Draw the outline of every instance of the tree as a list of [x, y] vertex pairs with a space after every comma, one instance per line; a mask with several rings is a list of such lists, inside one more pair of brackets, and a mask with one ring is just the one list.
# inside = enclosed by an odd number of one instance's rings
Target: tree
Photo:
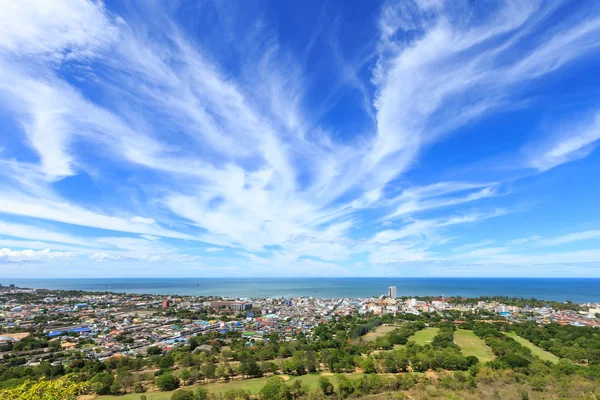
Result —
[[215, 377], [215, 373], [216, 369], [215, 365], [209, 362], [209, 363], [204, 364], [201, 368], [202, 375], [203, 375], [205, 379], [214, 379]]
[[314, 352], [309, 350], [310, 351], [306, 351], [305, 358], [305, 366], [309, 373], [312, 373], [317, 371], [317, 367], [318, 365], [315, 354]]
[[122, 371], [124, 372], [119, 372], [115, 380], [115, 384], [116, 384], [126, 392], [132, 387], [135, 381], [135, 377], [134, 376], [131, 372], [127, 371]]
[[327, 377], [323, 376], [322, 375], [319, 379], [318, 384], [320, 389], [323, 393], [324, 395], [329, 396], [334, 394], [335, 393], [333, 384], [331, 382]]
[[162, 369], [167, 369], [173, 366], [174, 364], [174, 360], [173, 356], [169, 353], [167, 354], [166, 354], [162, 357], [161, 358], [159, 362], [159, 367]]
[[168, 391], [177, 389], [179, 386], [179, 379], [174, 376], [170, 372], [166, 372], [162, 374], [157, 378], [157, 386], [163, 391]]
[[227, 368], [224, 365], [220, 364], [216, 369], [215, 373], [215, 377], [218, 378], [222, 378], [226, 380], [229, 378], [229, 372]]
[[306, 386], [303, 386], [301, 380], [295, 380], [288, 388], [289, 396], [293, 399], [297, 399], [304, 395], [309, 391]]
[[150, 355], [158, 355], [162, 354], [162, 350], [160, 347], [156, 346], [151, 346], [147, 348], [147, 354]]
[[107, 372], [100, 372], [92, 377], [90, 381], [95, 387], [95, 392], [100, 395], [105, 395], [110, 394], [111, 385], [113, 384], [114, 380], [113, 375]]
[[200, 342], [200, 337], [198, 336], [193, 336], [189, 338], [188, 344], [190, 347], [190, 351], [194, 351], [201, 343]]
[[353, 393], [354, 389], [352, 382], [345, 376], [343, 375], [337, 375], [338, 385], [338, 389], [341, 397], [345, 399]]
[[367, 357], [362, 360], [361, 361], [361, 369], [362, 367], [364, 373], [369, 374], [374, 373], [376, 372], [375, 365], [373, 361], [370, 357]]
[[190, 370], [186, 369], [185, 369], [183, 370], [182, 370], [179, 376], [180, 380], [181, 380], [183, 385], [185, 385], [189, 384], [189, 379], [190, 381], [191, 374]]
[[284, 399], [288, 397], [288, 389], [283, 378], [281, 377], [270, 377], [267, 381], [263, 388], [261, 389], [260, 394], [262, 400], [280, 400]]
[[253, 377], [257, 377], [262, 375], [262, 372], [260, 368], [257, 364], [255, 359], [252, 357], [246, 357], [242, 360], [241, 367], [241, 371], [242, 375], [245, 375]]

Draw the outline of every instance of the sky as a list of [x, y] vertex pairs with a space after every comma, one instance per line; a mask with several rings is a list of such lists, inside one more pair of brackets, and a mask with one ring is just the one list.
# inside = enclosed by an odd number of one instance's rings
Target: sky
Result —
[[600, 22], [599, 1], [461, 1], [424, 0], [344, 1], [188, 1], [0, 0], [0, 278], [89, 277], [395, 276], [484, 277], [600, 277]]

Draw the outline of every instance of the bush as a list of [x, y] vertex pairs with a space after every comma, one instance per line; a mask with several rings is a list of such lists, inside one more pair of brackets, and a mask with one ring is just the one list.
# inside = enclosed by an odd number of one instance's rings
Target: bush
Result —
[[138, 381], [133, 384], [133, 391], [136, 393], [141, 393], [145, 392], [145, 389], [141, 382]]
[[160, 390], [164, 391], [168, 391], [177, 389], [179, 386], [179, 379], [175, 377], [170, 373], [169, 372], [165, 372], [158, 377], [156, 383]]
[[327, 377], [323, 376], [321, 376], [318, 381], [319, 387], [323, 393], [324, 395], [329, 396], [334, 394], [335, 393], [333, 384], [331, 382]]
[[175, 391], [171, 397], [171, 400], [195, 400], [195, 396], [194, 396], [193, 392], [181, 389], [176, 391]]
[[510, 354], [501, 358], [501, 361], [508, 365], [511, 368], [526, 367], [530, 364], [530, 360], [519, 354]]
[[81, 395], [92, 393], [92, 384], [85, 382], [77, 382], [71, 377], [66, 376], [55, 380], [47, 380], [43, 378], [37, 382], [29, 380], [17, 387], [5, 390], [1, 394], [1, 400], [54, 400], [58, 399], [65, 400], [75, 400]]
[[209, 396], [208, 390], [206, 388], [202, 387], [198, 387], [195, 391], [194, 393], [195, 395], [195, 400], [208, 400]]

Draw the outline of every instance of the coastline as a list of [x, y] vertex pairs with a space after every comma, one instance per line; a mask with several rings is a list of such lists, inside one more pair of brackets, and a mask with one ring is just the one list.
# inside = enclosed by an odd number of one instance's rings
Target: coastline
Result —
[[388, 286], [397, 286], [398, 296], [459, 296], [463, 297], [502, 296], [524, 298], [533, 298], [556, 301], [571, 301], [579, 303], [591, 302], [600, 302], [600, 278], [390, 278], [378, 278], [95, 278], [13, 279], [4, 279], [0, 282], [4, 285], [15, 284], [16, 286], [55, 290], [74, 290], [139, 294], [196, 296], [215, 296], [249, 298], [282, 298], [304, 297], [327, 298], [365, 298], [384, 294]]

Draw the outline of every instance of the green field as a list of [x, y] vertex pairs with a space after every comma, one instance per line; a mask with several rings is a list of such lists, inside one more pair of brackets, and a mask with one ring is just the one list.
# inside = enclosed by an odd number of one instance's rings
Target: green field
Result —
[[431, 343], [433, 339], [437, 334], [439, 330], [438, 328], [426, 328], [419, 331], [409, 338], [409, 341], [412, 341], [419, 345], [423, 346], [423, 345]]
[[373, 341], [378, 337], [384, 336], [390, 332], [398, 328], [397, 326], [389, 325], [380, 325], [374, 330], [370, 332], [363, 336], [364, 341]]
[[523, 346], [528, 347], [532, 352], [532, 354], [536, 356], [545, 361], [549, 361], [553, 363], [558, 363], [559, 358], [553, 354], [538, 347], [532, 343], [530, 341], [519, 336], [513, 332], [504, 332], [507, 336], [512, 338]]
[[461, 349], [462, 354], [465, 356], [474, 356], [478, 358], [481, 363], [485, 363], [494, 359], [494, 355], [490, 348], [485, 343], [482, 339], [477, 336], [470, 330], [459, 329], [454, 332], [454, 341]]
[[[223, 393], [230, 390], [241, 389], [249, 391], [253, 394], [258, 393], [266, 383], [267, 378], [256, 378], [258, 379], [236, 380], [228, 382], [211, 383], [204, 385], [211, 393]], [[313, 390], [317, 388], [318, 380], [321, 375], [316, 373], [297, 377], [290, 377], [286, 375], [280, 375], [285, 378], [288, 385], [297, 379], [307, 385]], [[130, 394], [119, 396], [98, 396], [97, 400], [140, 400], [140, 393], [130, 393]], [[173, 392], [149, 392], [145, 393], [148, 400], [170, 400]], [[365, 374], [360, 373], [343, 374], [350, 379], [357, 379]], [[334, 375], [322, 374], [329, 378], [335, 386], [337, 382]], [[194, 390], [196, 386], [182, 387], [187, 390]]]

